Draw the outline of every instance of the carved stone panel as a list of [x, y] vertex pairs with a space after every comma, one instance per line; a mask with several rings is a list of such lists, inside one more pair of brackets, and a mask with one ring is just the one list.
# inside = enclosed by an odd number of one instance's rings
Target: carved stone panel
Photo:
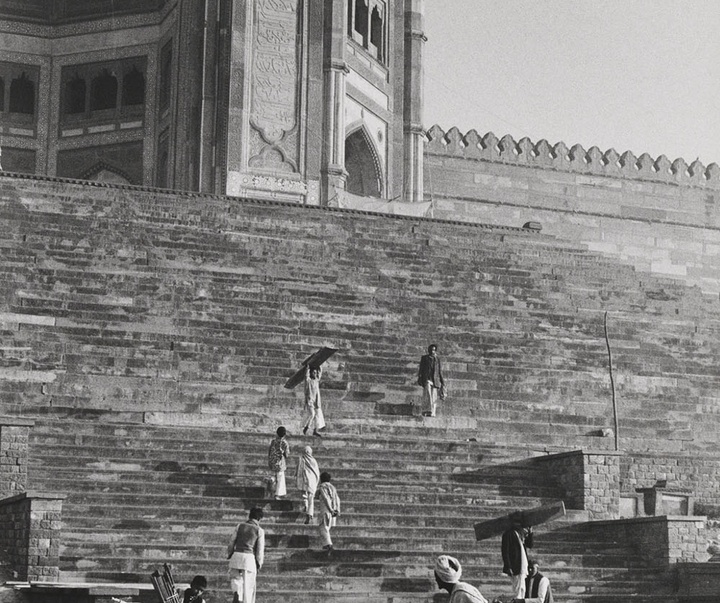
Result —
[[298, 65], [298, 0], [255, 0], [253, 37], [250, 123], [259, 132], [265, 144], [260, 150], [256, 150], [249, 162], [252, 167], [266, 167], [274, 170], [278, 169], [278, 159], [282, 156], [282, 171], [297, 171], [297, 146], [283, 144], [297, 126], [298, 114], [298, 95], [300, 71]]
[[234, 0], [230, 69], [227, 154], [226, 194], [305, 202], [307, 187], [305, 180], [305, 147], [306, 125], [303, 117], [306, 113], [306, 85], [309, 37], [307, 4], [302, 0]]

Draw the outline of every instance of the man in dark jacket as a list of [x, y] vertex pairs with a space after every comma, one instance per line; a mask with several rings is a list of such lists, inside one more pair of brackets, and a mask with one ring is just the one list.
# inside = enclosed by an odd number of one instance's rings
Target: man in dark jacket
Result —
[[551, 586], [548, 578], [539, 573], [539, 564], [531, 558], [528, 562], [528, 576], [525, 581], [526, 587], [525, 598], [515, 602], [517, 603], [554, 603]]
[[437, 344], [431, 344], [428, 348], [428, 354], [422, 356], [420, 362], [418, 373], [418, 383], [423, 389], [423, 416], [435, 417], [436, 412], [438, 392], [444, 385], [441, 363], [437, 353]]
[[523, 526], [519, 518], [512, 518], [512, 527], [503, 533], [501, 547], [503, 563], [503, 572], [511, 577], [514, 599], [521, 599], [525, 598], [525, 580], [528, 574], [528, 557], [526, 548], [532, 548], [532, 528]]

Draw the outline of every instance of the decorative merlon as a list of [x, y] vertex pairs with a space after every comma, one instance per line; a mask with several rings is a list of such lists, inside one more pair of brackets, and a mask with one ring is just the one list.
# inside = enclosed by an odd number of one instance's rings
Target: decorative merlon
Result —
[[716, 162], [706, 166], [697, 159], [689, 164], [681, 157], [671, 162], [664, 154], [654, 159], [647, 152], [636, 157], [630, 150], [620, 154], [612, 148], [603, 152], [596, 145], [587, 150], [580, 143], [568, 148], [562, 141], [553, 145], [543, 139], [534, 144], [527, 136], [517, 141], [508, 134], [499, 139], [491, 131], [481, 137], [474, 129], [463, 135], [456, 126], [446, 132], [436, 124], [427, 131], [426, 155], [444, 156], [538, 168], [542, 168], [602, 176], [657, 181], [674, 184], [720, 189], [720, 167]]

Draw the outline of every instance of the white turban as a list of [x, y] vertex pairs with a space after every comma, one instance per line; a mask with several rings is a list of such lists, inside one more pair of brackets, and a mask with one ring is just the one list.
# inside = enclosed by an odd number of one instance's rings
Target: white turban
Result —
[[452, 556], [442, 555], [437, 558], [434, 569], [435, 573], [439, 579], [446, 583], [451, 584], [459, 582], [462, 572], [461, 566], [458, 560]]

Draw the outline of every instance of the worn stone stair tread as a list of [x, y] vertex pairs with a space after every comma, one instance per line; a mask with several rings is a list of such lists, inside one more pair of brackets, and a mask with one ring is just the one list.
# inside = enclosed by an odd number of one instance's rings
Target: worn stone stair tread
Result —
[[[239, 451], [235, 453], [200, 453], [191, 451], [179, 454], [174, 451], [158, 452], [149, 448], [140, 450], [122, 449], [118, 452], [110, 448], [95, 446], [62, 445], [43, 444], [43, 452], [34, 456], [30, 467], [37, 472], [43, 471], [52, 459], [58, 466], [65, 458], [67, 470], [74, 469], [78, 472], [91, 469], [99, 474], [116, 470], [128, 472], [141, 472], [149, 470], [158, 473], [172, 473], [189, 472], [227, 474], [245, 468], [266, 469], [267, 453]], [[315, 446], [312, 451], [323, 465], [339, 470], [352, 470], [356, 473], [378, 471], [378, 462], [382, 463], [382, 470], [390, 472], [423, 472], [427, 476], [445, 476], [451, 479], [464, 476], [469, 477], [488, 478], [492, 477], [523, 478], [536, 474], [543, 469], [529, 459], [522, 463], [502, 462], [498, 458], [493, 465], [484, 460], [453, 459], [451, 453], [447, 453], [445, 459], [432, 462], [428, 460], [387, 458], [387, 453], [379, 452], [375, 457], [361, 458], [356, 451], [343, 451]], [[288, 460], [291, 464], [294, 457], [300, 455], [299, 451]]]

